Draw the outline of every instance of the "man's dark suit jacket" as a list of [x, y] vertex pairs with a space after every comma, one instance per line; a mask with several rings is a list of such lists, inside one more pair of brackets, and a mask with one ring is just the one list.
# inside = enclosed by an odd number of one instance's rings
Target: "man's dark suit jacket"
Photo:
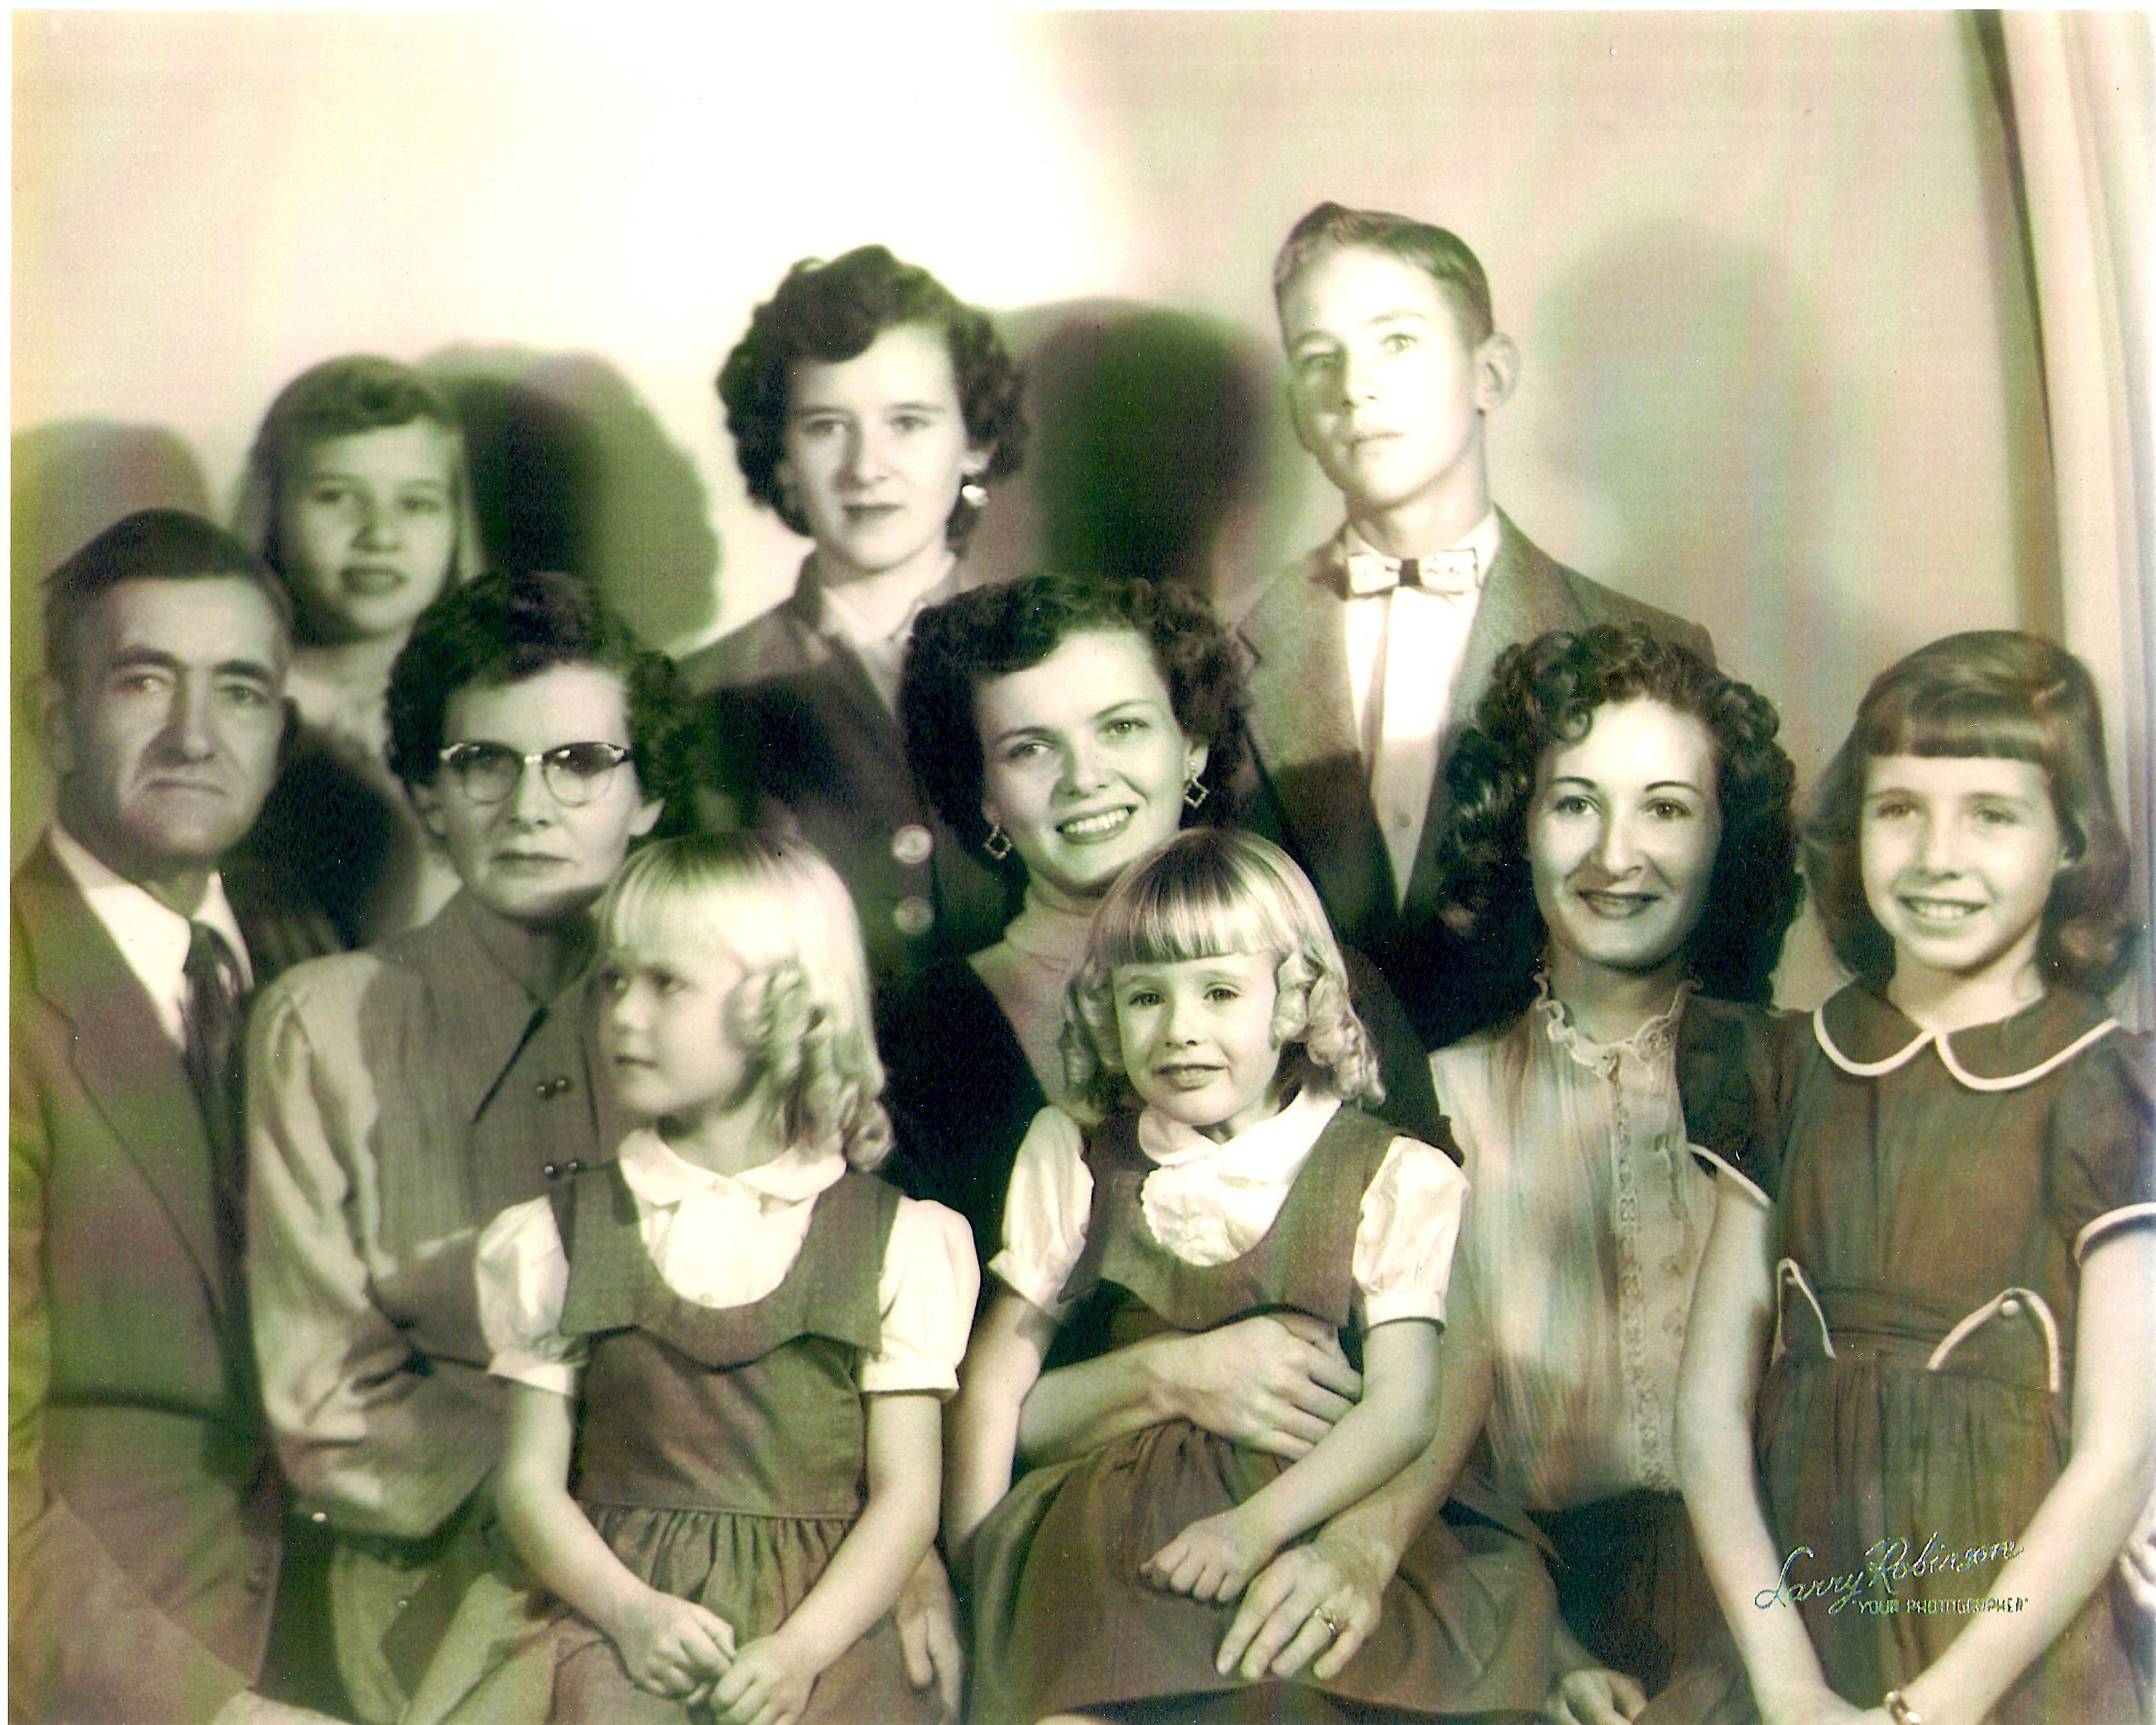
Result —
[[1711, 660], [1712, 646], [1705, 629], [1598, 584], [1548, 558], [1500, 511], [1501, 545], [1483, 588], [1450, 696], [1420, 845], [1403, 901], [1377, 819], [1354, 717], [1347, 658], [1344, 585], [1337, 562], [1337, 539], [1281, 572], [1265, 588], [1237, 629], [1249, 680], [1249, 723], [1258, 771], [1241, 809], [1243, 824], [1278, 839], [1312, 876], [1342, 941], [1358, 947], [1379, 965], [1430, 1047], [1440, 1046], [1476, 1027], [1476, 993], [1460, 969], [1459, 945], [1441, 923], [1435, 848], [1451, 804], [1444, 772], [1455, 738], [1471, 721], [1502, 650], [1549, 631], [1637, 622]]
[[10, 1717], [73, 1721], [202, 1721], [254, 1681], [264, 1651], [278, 1562], [281, 1497], [254, 1405], [247, 1317], [216, 1237], [208, 1139], [179, 1050], [161, 1028], [149, 997], [49, 845], [41, 843], [13, 880], [10, 1034]]
[[752, 823], [795, 830], [831, 862], [850, 891], [860, 917], [871, 972], [880, 983], [910, 977], [944, 959], [964, 956], [996, 941], [1014, 908], [1008, 885], [968, 849], [930, 806], [906, 761], [902, 731], [851, 651], [821, 626], [821, 601], [813, 576], [804, 569], [800, 587], [784, 603], [683, 662], [690, 686], [703, 692], [698, 742], [700, 795], [729, 794]]

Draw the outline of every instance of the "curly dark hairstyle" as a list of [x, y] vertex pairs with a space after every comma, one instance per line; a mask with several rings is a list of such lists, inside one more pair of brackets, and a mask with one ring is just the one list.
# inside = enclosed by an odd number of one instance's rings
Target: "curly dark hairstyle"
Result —
[[[1182, 583], [1134, 578], [1084, 578], [1063, 574], [1038, 574], [1009, 584], [976, 588], [922, 612], [915, 624], [905, 665], [899, 703], [908, 760], [934, 807], [968, 845], [979, 847], [988, 836], [982, 811], [984, 762], [975, 712], [976, 691], [983, 682], [1040, 665], [1073, 634], [1129, 630], [1145, 641], [1169, 691], [1173, 716], [1186, 737], [1207, 747], [1208, 762], [1199, 782], [1208, 793], [1196, 819], [1224, 819], [1244, 736], [1244, 699], [1240, 675], [1226, 636], [1206, 600]], [[1014, 855], [1004, 863], [1007, 873], [1024, 874]]]
[[1730, 999], [1765, 1003], [1786, 932], [1802, 903], [1803, 884], [1795, 868], [1794, 767], [1777, 739], [1780, 717], [1767, 699], [1686, 649], [1637, 624], [1550, 634], [1508, 649], [1446, 769], [1454, 803], [1438, 846], [1447, 923], [1467, 937], [1491, 1023], [1524, 1008], [1548, 934], [1535, 901], [1528, 853], [1528, 819], [1545, 752], [1584, 737], [1601, 707], [1643, 698], [1699, 721], [1712, 742], [1722, 830], [1702, 922], [1686, 947], [1686, 968], [1703, 992]]
[[[961, 301], [925, 269], [901, 262], [886, 246], [860, 247], [831, 261], [806, 259], [793, 264], [771, 299], [755, 308], [747, 332], [730, 352], [716, 381], [738, 464], [752, 498], [772, 508], [793, 531], [808, 536], [807, 523], [785, 498], [778, 480], [794, 366], [801, 360], [834, 364], [858, 357], [888, 328], [921, 324], [940, 331], [948, 347], [968, 443], [989, 457], [978, 481], [988, 485], [1019, 470], [1027, 429], [1020, 406], [1023, 377], [987, 314]], [[962, 546], [978, 513], [962, 498], [953, 506], [946, 532], [952, 546]]]
[[664, 798], [665, 809], [654, 835], [687, 830], [692, 824], [692, 800], [686, 765], [688, 705], [674, 662], [665, 654], [642, 647], [624, 621], [601, 604], [585, 583], [570, 574], [545, 572], [490, 574], [448, 591], [421, 615], [392, 668], [386, 696], [391, 768], [407, 785], [431, 783], [438, 773], [449, 703], [458, 692], [471, 685], [502, 686], [526, 680], [559, 665], [590, 665], [614, 674], [623, 687], [629, 732], [639, 782], [646, 798]]
[[2111, 795], [2099, 700], [2089, 672], [2076, 656], [2052, 642], [2015, 630], [1958, 633], [1922, 647], [1878, 675], [1861, 702], [1851, 732], [1822, 775], [1804, 834], [1804, 864], [1819, 916], [1837, 957], [1853, 974], [1881, 986], [1894, 971], [1893, 945], [1866, 901], [1860, 850], [1861, 818], [1868, 762], [1887, 756], [2002, 757], [2034, 763], [2045, 772], [2068, 859], [2054, 880], [2038, 939], [2037, 963], [2046, 979], [2102, 994], [2125, 973], [2139, 932], [2128, 906], [2130, 856]]
[[1490, 287], [1482, 264], [1466, 243], [1448, 229], [1391, 212], [1353, 208], [1328, 201], [1313, 208], [1297, 221], [1281, 245], [1273, 266], [1276, 307], [1284, 301], [1294, 282], [1317, 257], [1334, 250], [1358, 247], [1385, 253], [1428, 274], [1455, 310], [1470, 347], [1486, 340], [1496, 330]]

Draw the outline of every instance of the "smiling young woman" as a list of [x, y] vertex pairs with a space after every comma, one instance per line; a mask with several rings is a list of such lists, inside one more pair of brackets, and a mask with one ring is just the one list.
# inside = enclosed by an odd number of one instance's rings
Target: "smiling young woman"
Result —
[[1555, 1645], [1558, 1684], [1544, 1704], [1558, 1717], [1629, 1716], [1676, 1677], [1720, 1620], [1676, 1489], [1675, 1388], [1692, 1287], [1715, 1204], [1715, 1183], [1688, 1156], [1678, 1076], [1711, 1065], [1724, 1008], [1697, 993], [1761, 1002], [1799, 896], [1791, 802], [1794, 770], [1776, 741], [1777, 715], [1756, 692], [1642, 629], [1549, 635], [1507, 652], [1450, 771], [1456, 807], [1440, 841], [1449, 900], [1491, 984], [1485, 1028], [1433, 1056], [1435, 1085], [1455, 1129], [1471, 1183], [1439, 1395], [1455, 1469], [1485, 1431], [1498, 1491], [1532, 1515], [1566, 1561], [1553, 1572], [1565, 1623]]
[[803, 836], [839, 870], [860, 910], [873, 975], [895, 981], [991, 942], [1010, 911], [1001, 881], [930, 807], [906, 764], [895, 711], [902, 659], [918, 613], [978, 580], [961, 556], [997, 482], [1018, 470], [1024, 439], [1019, 374], [988, 316], [960, 300], [929, 272], [874, 245], [793, 265], [729, 354], [717, 381], [738, 465], [751, 496], [812, 544], [788, 600], [685, 661], [684, 674], [705, 703], [699, 725], [699, 775], [706, 797], [755, 824]]

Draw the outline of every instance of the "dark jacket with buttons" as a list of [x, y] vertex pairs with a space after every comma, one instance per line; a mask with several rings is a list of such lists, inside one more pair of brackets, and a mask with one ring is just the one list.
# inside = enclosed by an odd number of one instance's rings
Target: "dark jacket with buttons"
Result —
[[254, 1681], [264, 1651], [279, 1551], [280, 1495], [253, 1402], [243, 1301], [213, 1219], [209, 1140], [177, 1046], [162, 1028], [149, 996], [49, 847], [40, 843], [16, 878], [12, 896], [10, 1005], [10, 1469], [9, 1717], [21, 1719], [203, 1721]]
[[901, 726], [843, 638], [823, 626], [821, 598], [813, 576], [805, 570], [798, 590], [780, 606], [683, 661], [684, 675], [703, 697], [698, 720], [697, 772], [706, 824], [734, 815], [799, 834], [830, 861], [849, 888], [860, 916], [871, 973], [880, 983], [910, 978], [939, 961], [964, 956], [994, 942], [1015, 908], [1008, 886], [932, 810], [907, 765]]

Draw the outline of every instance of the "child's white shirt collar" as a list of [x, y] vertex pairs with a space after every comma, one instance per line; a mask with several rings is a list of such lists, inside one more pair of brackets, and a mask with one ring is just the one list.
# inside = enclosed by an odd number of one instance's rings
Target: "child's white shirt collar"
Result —
[[1138, 1147], [1160, 1168], [1201, 1169], [1220, 1185], [1258, 1188], [1276, 1185], [1294, 1174], [1342, 1101], [1332, 1086], [1312, 1076], [1305, 1079], [1296, 1094], [1280, 1111], [1221, 1142], [1148, 1106], [1141, 1113], [1137, 1128]]
[[742, 1193], [767, 1204], [796, 1204], [812, 1199], [836, 1183], [847, 1167], [839, 1152], [796, 1147], [735, 1177], [694, 1165], [667, 1146], [653, 1127], [636, 1128], [624, 1139], [619, 1158], [623, 1175], [637, 1197], [653, 1208], [669, 1208], [707, 1193]]

